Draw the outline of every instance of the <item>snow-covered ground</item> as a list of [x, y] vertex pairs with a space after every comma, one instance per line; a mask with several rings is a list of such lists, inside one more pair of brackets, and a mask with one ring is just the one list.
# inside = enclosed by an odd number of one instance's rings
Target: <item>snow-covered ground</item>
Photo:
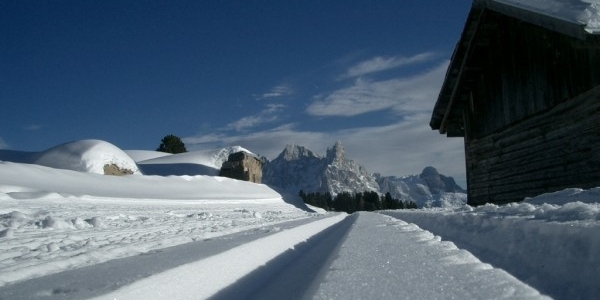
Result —
[[[53, 168], [35, 163], [40, 154], [0, 150], [0, 299], [115, 299], [151, 298], [156, 299], [282, 299], [365, 299], [428, 299], [439, 298], [474, 299], [523, 298], [594, 299], [600, 292], [597, 271], [600, 267], [600, 189], [583, 190], [571, 189], [504, 206], [488, 205], [475, 208], [464, 206], [451, 208], [350, 214], [315, 213], [299, 202], [287, 202], [268, 186], [211, 176], [150, 176], [141, 174], [116, 177], [97, 174], [89, 167], [82, 168], [72, 157], [80, 157], [91, 167], [108, 162], [124, 165], [130, 160], [180, 164], [197, 164], [202, 155], [194, 153], [178, 157], [143, 151], [119, 151], [101, 141], [85, 141], [43, 152], [67, 159]], [[212, 160], [204, 155], [206, 165]]]
[[600, 188], [589, 190], [569, 189], [528, 199], [523, 202], [500, 206], [489, 204], [475, 208], [467, 206], [460, 208], [443, 210], [439, 209], [385, 212], [385, 214], [413, 223], [422, 228], [453, 242], [458, 246], [471, 252], [481, 259], [505, 270], [522, 280], [555, 297], [565, 299], [592, 299], [600, 295], [600, 280], [597, 275], [600, 265]]

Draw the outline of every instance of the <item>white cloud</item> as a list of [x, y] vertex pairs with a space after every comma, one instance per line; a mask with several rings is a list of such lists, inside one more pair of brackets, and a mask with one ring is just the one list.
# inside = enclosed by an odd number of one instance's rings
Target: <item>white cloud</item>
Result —
[[259, 99], [263, 99], [281, 97], [290, 95], [294, 92], [291, 86], [287, 84], [283, 84], [274, 87], [268, 92], [265, 93], [258, 97]]
[[231, 123], [227, 127], [227, 129], [239, 131], [251, 128], [263, 124], [273, 122], [279, 120], [278, 113], [286, 106], [279, 104], [269, 104], [262, 111], [255, 115], [245, 117]]
[[315, 101], [307, 107], [307, 113], [318, 116], [353, 116], [365, 113], [387, 109], [391, 109], [401, 114], [429, 111], [433, 108], [433, 102], [437, 97], [449, 62], [445, 62], [434, 69], [422, 74], [406, 78], [399, 78], [381, 81], [369, 81], [358, 78], [352, 86], [337, 90], [325, 97], [321, 96], [315, 97]]
[[293, 123], [274, 128], [267, 131], [238, 133], [241, 129], [276, 120], [282, 106], [272, 105], [256, 115], [241, 119], [229, 125], [227, 129], [236, 129], [238, 132], [219, 131], [206, 135], [185, 138], [187, 149], [203, 149], [239, 145], [267, 158], [273, 159], [282, 152], [287, 144], [296, 144], [304, 146], [321, 155], [338, 140], [342, 141], [348, 157], [355, 160], [364, 166], [371, 172], [377, 172], [386, 175], [404, 175], [419, 174], [425, 166], [434, 166], [443, 174], [452, 176], [464, 187], [466, 182], [463, 138], [450, 139], [429, 128], [429, 119], [449, 62], [445, 62], [433, 69], [417, 76], [380, 81], [370, 81], [357, 78], [353, 85], [336, 91], [330, 94], [314, 98], [314, 102], [306, 109], [309, 114], [319, 116], [352, 116], [368, 112], [386, 109], [391, 110], [398, 115], [398, 121], [385, 126], [373, 126], [331, 131], [302, 131]]
[[0, 137], [0, 149], [4, 149], [8, 148], [8, 144]]
[[318, 154], [324, 155], [327, 148], [332, 146], [338, 140], [342, 141], [348, 157], [355, 160], [367, 168], [368, 172], [377, 172], [386, 175], [404, 175], [419, 174], [425, 166], [434, 166], [443, 174], [452, 176], [465, 188], [465, 170], [463, 142], [463, 138], [448, 138], [430, 129], [428, 125], [430, 114], [422, 113], [404, 118], [399, 122], [386, 126], [366, 127], [328, 132], [300, 131], [290, 124], [265, 131], [241, 135], [228, 135], [224, 133], [185, 138], [186, 146], [190, 149], [197, 149], [216, 148], [231, 145], [240, 145], [256, 153], [273, 159], [282, 152], [287, 144], [296, 144], [304, 146]]
[[369, 74], [383, 71], [398, 68], [403, 66], [426, 61], [430, 60], [436, 55], [431, 52], [426, 52], [410, 57], [395, 56], [393, 57], [386, 57], [378, 56], [365, 61], [363, 61], [349, 68], [345, 74], [340, 79], [357, 77]]

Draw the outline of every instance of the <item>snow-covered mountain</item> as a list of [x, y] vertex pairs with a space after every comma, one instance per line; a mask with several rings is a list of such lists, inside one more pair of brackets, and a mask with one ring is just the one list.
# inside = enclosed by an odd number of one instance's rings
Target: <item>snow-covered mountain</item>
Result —
[[466, 204], [467, 199], [467, 195], [465, 190], [456, 184], [453, 178], [441, 174], [433, 167], [430, 166], [425, 168], [420, 175], [413, 175], [401, 177], [391, 176], [382, 176], [379, 174], [374, 174], [375, 179], [379, 185], [381, 194], [389, 192], [394, 198], [413, 201], [420, 207], [456, 207]]
[[420, 207], [451, 207], [464, 205], [466, 201], [466, 191], [456, 184], [453, 178], [442, 175], [433, 167], [426, 167], [421, 174], [402, 177], [390, 176], [383, 176], [377, 173], [371, 174], [357, 162], [346, 157], [343, 146], [340, 142], [336, 142], [334, 146], [328, 149], [325, 157], [319, 156], [307, 148], [296, 145], [288, 145], [278, 157], [271, 161], [267, 161], [263, 167], [263, 182], [287, 196], [294, 196], [301, 190], [308, 192], [328, 192], [334, 195], [344, 191], [353, 193], [368, 191], [374, 191], [384, 194], [389, 192], [394, 198], [413, 201]]
[[288, 145], [276, 159], [266, 162], [263, 167], [263, 182], [275, 189], [287, 195], [297, 195], [300, 190], [308, 192], [328, 192], [334, 195], [344, 191], [349, 192], [378, 191], [379, 188], [374, 178], [368, 173], [366, 169], [353, 160], [345, 157], [345, 152], [341, 143], [337, 141], [334, 146], [328, 149], [325, 157], [318, 156], [304, 147], [296, 145]]

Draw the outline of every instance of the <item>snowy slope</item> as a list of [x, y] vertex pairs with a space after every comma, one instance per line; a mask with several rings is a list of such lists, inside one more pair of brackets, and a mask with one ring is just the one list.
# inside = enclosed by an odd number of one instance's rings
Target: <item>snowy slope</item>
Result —
[[125, 152], [114, 145], [105, 141], [99, 140], [80, 140], [59, 145], [41, 152], [25, 152], [5, 150], [0, 150], [0, 160], [22, 163], [36, 164], [53, 168], [57, 168], [89, 173], [104, 174], [104, 166], [113, 164], [122, 169], [130, 170], [135, 174], [141, 174], [134, 160], [130, 157]]
[[223, 162], [227, 160], [230, 154], [242, 151], [252, 153], [248, 150], [240, 146], [233, 146], [220, 149], [216, 149], [192, 151], [184, 153], [174, 154], [169, 154], [153, 151], [130, 150], [126, 152], [135, 156], [137, 163], [145, 175], [159, 175], [163, 176], [176, 175], [202, 175], [217, 176]]
[[171, 153], [167, 153], [163, 152], [147, 150], [124, 150], [124, 152], [130, 156], [136, 163], [139, 162], [152, 159], [158, 158], [160, 157], [172, 155]]

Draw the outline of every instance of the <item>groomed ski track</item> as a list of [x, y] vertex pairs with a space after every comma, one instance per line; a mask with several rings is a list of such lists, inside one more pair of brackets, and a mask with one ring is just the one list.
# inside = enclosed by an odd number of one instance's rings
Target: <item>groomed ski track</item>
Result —
[[0, 299], [268, 299], [541, 299], [546, 297], [506, 272], [480, 261], [468, 252], [414, 225], [392, 217], [374, 213], [361, 212], [350, 215], [341, 214], [329, 215], [323, 218], [288, 222], [269, 229], [253, 230], [200, 242], [186, 244], [136, 256], [43, 277], [0, 288]]

